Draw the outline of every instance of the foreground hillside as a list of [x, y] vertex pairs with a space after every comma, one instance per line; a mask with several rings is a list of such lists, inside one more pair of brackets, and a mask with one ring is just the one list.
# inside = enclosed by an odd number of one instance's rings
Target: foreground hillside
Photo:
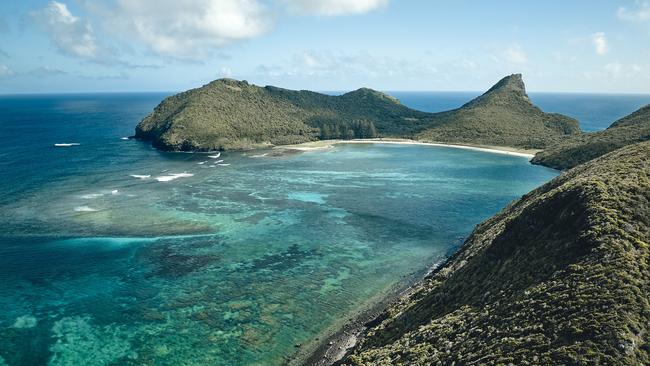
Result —
[[526, 195], [492, 218], [479, 225], [457, 253], [442, 267], [422, 282], [410, 295], [386, 311], [382, 319], [350, 353], [342, 363], [350, 365], [449, 364], [567, 364], [637, 365], [650, 364], [650, 161], [650, 141], [626, 147], [573, 169]]
[[240, 80], [220, 79], [201, 87], [167, 98], [136, 127], [136, 137], [152, 141], [155, 147], [166, 150], [198, 151], [240, 149], [299, 143], [316, 140], [386, 137], [411, 138], [429, 141], [505, 146], [523, 148], [541, 148], [579, 132], [578, 121], [556, 114], [546, 114], [532, 104], [526, 95], [521, 75], [512, 75], [503, 79], [482, 96], [453, 111], [440, 113], [427, 113], [411, 109], [403, 105], [396, 99], [383, 93], [364, 88], [336, 97], [308, 91], [295, 91], [268, 86], [259, 87]]
[[534, 149], [546, 148], [549, 144], [564, 140], [567, 136], [579, 134], [580, 130], [577, 120], [559, 114], [545, 113], [532, 104], [526, 93], [525, 87], [521, 74], [515, 74], [504, 78], [484, 94], [455, 110], [434, 114], [431, 120], [431, 127], [419, 133], [417, 139], [443, 142], [488, 145], [505, 146]]
[[550, 146], [535, 156], [531, 162], [559, 169], [565, 169], [573, 167], [619, 148], [642, 141], [650, 140], [650, 104], [625, 117], [613, 123], [610, 127], [603, 131], [578, 135]]

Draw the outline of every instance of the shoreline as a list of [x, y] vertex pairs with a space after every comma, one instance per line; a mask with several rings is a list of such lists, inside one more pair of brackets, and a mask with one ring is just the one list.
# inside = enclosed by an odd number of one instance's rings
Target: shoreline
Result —
[[392, 285], [383, 292], [374, 296], [358, 309], [342, 317], [340, 323], [335, 323], [326, 329], [316, 338], [294, 353], [287, 357], [286, 366], [329, 366], [334, 365], [341, 361], [356, 344], [363, 338], [366, 331], [380, 321], [386, 310], [392, 305], [399, 301], [402, 297], [407, 295], [432, 273], [442, 266], [449, 259], [447, 257], [417, 271], [412, 272], [404, 276], [402, 280]]
[[[340, 322], [332, 325], [305, 347], [289, 356], [285, 366], [331, 366], [338, 365], [363, 338], [368, 330], [383, 321], [386, 310], [406, 296], [419, 286], [424, 280], [444, 266], [454, 256], [455, 252], [441, 261], [433, 263], [427, 268], [406, 275], [407, 279], [369, 300], [361, 309], [347, 315]], [[293, 145], [277, 146], [273, 149], [298, 152], [305, 152], [331, 149], [338, 144], [391, 144], [457, 148], [506, 155], [522, 157], [530, 159], [534, 158], [534, 153], [542, 150], [528, 150], [504, 147], [486, 146], [478, 146], [427, 142], [405, 139], [355, 139], [353, 140], [322, 140]]]
[[479, 151], [527, 158], [532, 159], [537, 152], [542, 151], [535, 149], [524, 149], [508, 147], [483, 145], [455, 144], [436, 142], [417, 141], [417, 140], [393, 138], [378, 138], [373, 139], [332, 140], [322, 140], [309, 142], [293, 145], [282, 145], [274, 147], [274, 149], [279, 149], [299, 151], [312, 151], [328, 149], [332, 148], [335, 144], [385, 144], [408, 145], [412, 145], [453, 148]]

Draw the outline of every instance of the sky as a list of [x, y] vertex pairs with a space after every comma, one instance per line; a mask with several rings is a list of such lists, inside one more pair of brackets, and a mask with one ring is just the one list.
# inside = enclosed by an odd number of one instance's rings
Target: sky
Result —
[[650, 93], [650, 0], [498, 1], [438, 0], [20, 0], [1, 0], [0, 5], [0, 94], [20, 93], [178, 91], [200, 86], [214, 79], [225, 77], [247, 80], [255, 84], [324, 91], [342, 91], [365, 87], [390, 91], [478, 91], [487, 89], [502, 77], [512, 73], [522, 73], [530, 92]]

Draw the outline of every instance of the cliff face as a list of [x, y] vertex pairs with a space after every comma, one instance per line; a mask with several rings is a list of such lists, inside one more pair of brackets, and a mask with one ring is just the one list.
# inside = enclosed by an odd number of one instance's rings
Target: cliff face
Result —
[[431, 126], [418, 134], [418, 139], [456, 143], [464, 143], [503, 146], [508, 146], [539, 149], [544, 148], [550, 144], [564, 139], [568, 136], [580, 134], [578, 121], [562, 115], [545, 113], [532, 104], [526, 93], [521, 74], [513, 74], [501, 80], [484, 94], [455, 110], [435, 114], [431, 119]]
[[453, 111], [434, 114], [414, 110], [402, 105], [397, 99], [380, 92], [364, 88], [339, 96], [332, 96], [306, 91], [295, 91], [268, 86], [261, 87], [230, 79], [221, 79], [201, 87], [167, 98], [136, 127], [136, 137], [153, 141], [154, 146], [167, 150], [196, 150], [237, 149], [304, 142], [319, 139], [387, 137], [416, 138], [433, 141], [538, 148], [580, 131], [576, 121], [564, 116], [543, 113], [529, 101], [520, 75], [513, 75], [502, 80], [482, 96]]
[[603, 131], [579, 135], [552, 145], [535, 156], [531, 162], [559, 169], [567, 169], [595, 158], [617, 149], [637, 142], [650, 140], [650, 105], [644, 107], [629, 115], [613, 123], [610, 127]]
[[343, 363], [351, 365], [443, 364], [574, 364], [633, 365], [650, 364], [650, 154], [650, 141], [623, 148], [575, 168], [526, 195], [492, 218], [480, 224], [452, 258], [399, 303], [386, 311], [382, 319], [350, 353]]

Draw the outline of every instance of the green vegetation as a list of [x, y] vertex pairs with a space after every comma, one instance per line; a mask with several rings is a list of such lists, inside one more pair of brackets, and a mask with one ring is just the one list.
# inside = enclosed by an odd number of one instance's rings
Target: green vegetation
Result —
[[629, 115], [615, 122], [607, 129], [603, 131], [578, 135], [550, 146], [535, 156], [531, 162], [559, 169], [568, 169], [622, 147], [642, 141], [650, 140], [650, 105], [644, 107]]
[[390, 135], [411, 136], [419, 127], [419, 122], [428, 114], [407, 108], [390, 96], [368, 89], [361, 89], [339, 96], [330, 96], [308, 91], [294, 91], [269, 86], [261, 87], [229, 79], [220, 79], [202, 87], [167, 98], [137, 126], [135, 136], [152, 141], [156, 147], [167, 150], [219, 150], [252, 148], [266, 146], [301, 143], [326, 138], [348, 138], [375, 137], [379, 135]]
[[331, 96], [308, 91], [293, 91], [270, 86], [261, 87], [230, 79], [220, 79], [204, 86], [167, 98], [136, 127], [136, 137], [153, 141], [154, 146], [167, 150], [197, 151], [239, 149], [307, 142], [320, 139], [344, 138], [393, 137], [420, 139], [430, 141], [494, 145], [529, 148], [540, 148], [579, 131], [577, 122], [567, 117], [543, 112], [531, 104], [526, 95], [520, 75], [512, 75], [502, 80], [482, 96], [453, 111], [438, 113], [426, 113], [403, 106], [397, 99], [380, 92], [365, 88], [338, 96]]
[[554, 142], [560, 141], [570, 135], [580, 134], [579, 122], [571, 118], [562, 115], [545, 113], [531, 103], [526, 93], [524, 84], [520, 74], [514, 74], [503, 79], [481, 96], [473, 100], [456, 110], [434, 114], [432, 118], [432, 127], [428, 128], [417, 135], [417, 139], [443, 142], [501, 146], [535, 149], [543, 148]]
[[337, 120], [329, 121], [325, 120], [319, 121], [314, 125], [320, 130], [319, 138], [322, 140], [333, 139], [355, 139], [374, 138], [378, 136], [378, 132], [373, 122], [365, 119], [360, 120], [353, 120], [348, 123], [344, 123]]
[[620, 149], [568, 171], [541, 187], [529, 193], [477, 227], [458, 252], [394, 306], [390, 307], [342, 363], [348, 365], [459, 365], [476, 364], [499, 365], [515, 364], [616, 365], [650, 365], [650, 223], [650, 142], [642, 142]]

